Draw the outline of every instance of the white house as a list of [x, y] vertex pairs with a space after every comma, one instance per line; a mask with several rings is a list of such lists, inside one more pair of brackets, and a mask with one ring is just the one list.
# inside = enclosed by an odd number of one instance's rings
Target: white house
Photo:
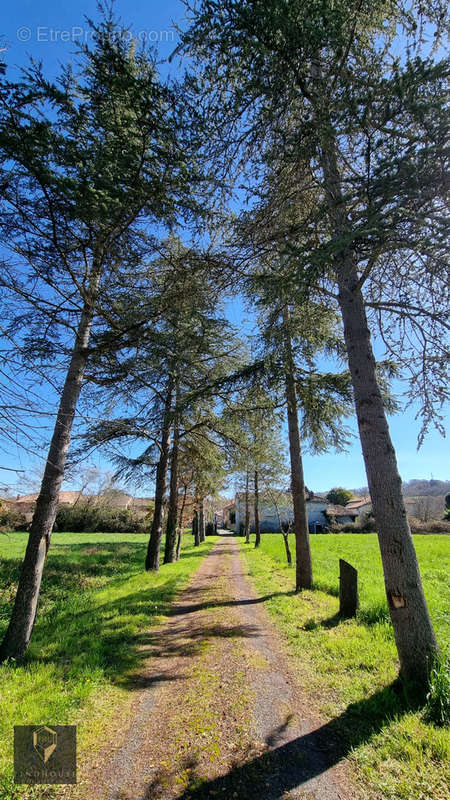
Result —
[[[270, 493], [264, 493], [260, 499], [259, 508], [260, 526], [261, 532], [276, 532], [280, 530], [280, 519], [282, 524], [292, 523], [293, 517], [292, 497], [290, 492], [273, 492], [273, 500]], [[325, 514], [328, 504], [326, 498], [307, 491], [306, 500], [309, 528], [310, 533], [323, 532], [328, 524]], [[225, 527], [238, 533], [243, 529], [245, 518], [245, 493], [237, 493], [234, 501], [226, 506], [223, 511], [223, 518]], [[249, 497], [251, 531], [254, 529], [253, 496], [251, 493]]]

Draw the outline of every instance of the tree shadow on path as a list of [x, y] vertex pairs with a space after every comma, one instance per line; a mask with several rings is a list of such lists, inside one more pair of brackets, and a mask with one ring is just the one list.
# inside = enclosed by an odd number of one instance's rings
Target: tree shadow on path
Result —
[[[400, 682], [396, 682], [366, 699], [350, 705], [340, 716], [321, 726], [277, 747], [276, 743], [279, 731], [273, 731], [267, 738], [267, 751], [245, 763], [233, 766], [227, 774], [199, 785], [194, 769], [191, 782], [178, 800], [209, 800], [213, 797], [243, 800], [277, 800], [293, 789], [312, 790], [308, 784], [347, 757], [352, 749], [378, 733], [394, 714], [401, 714], [413, 708], [407, 704]], [[140, 800], [152, 800], [159, 795], [158, 780], [156, 776]], [[335, 794], [320, 795], [323, 800], [336, 800]]]
[[[291, 596], [295, 595], [295, 591], [292, 590], [284, 592], [274, 592], [266, 595], [241, 599], [222, 601], [207, 601], [196, 603], [188, 604], [181, 606], [175, 606], [171, 611], [169, 616], [175, 616], [178, 614], [194, 613], [198, 611], [206, 610], [215, 608], [238, 607], [242, 606], [262, 604], [275, 597], [282, 596]], [[196, 593], [201, 595], [205, 592], [202, 587], [196, 589], [193, 587], [190, 591], [191, 596]]]

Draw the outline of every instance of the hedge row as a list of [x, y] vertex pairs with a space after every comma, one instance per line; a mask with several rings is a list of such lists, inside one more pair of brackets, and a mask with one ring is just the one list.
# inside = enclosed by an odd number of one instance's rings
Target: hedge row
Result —
[[[99, 506], [76, 504], [75, 506], [60, 508], [57, 514], [54, 531], [89, 532], [126, 533], [143, 533], [150, 530], [151, 520], [148, 516], [144, 518], [131, 510], [125, 509], [108, 508], [104, 506]], [[6, 530], [25, 531], [30, 527], [24, 514], [2, 507], [0, 511], [0, 530]]]

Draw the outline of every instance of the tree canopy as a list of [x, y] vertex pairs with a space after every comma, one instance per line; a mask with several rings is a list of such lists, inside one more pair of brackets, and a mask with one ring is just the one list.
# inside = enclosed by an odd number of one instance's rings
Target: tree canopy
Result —
[[338, 505], [346, 506], [349, 501], [353, 496], [353, 492], [344, 488], [340, 487], [335, 487], [330, 490], [326, 495], [327, 499], [331, 504]]

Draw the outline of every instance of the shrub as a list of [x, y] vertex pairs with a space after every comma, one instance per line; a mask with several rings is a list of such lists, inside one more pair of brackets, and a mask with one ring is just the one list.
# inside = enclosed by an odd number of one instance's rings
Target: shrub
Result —
[[450, 725], [450, 663], [448, 658], [441, 657], [436, 659], [430, 675], [429, 691], [427, 697], [426, 714], [426, 718], [437, 725], [442, 726]]
[[330, 522], [328, 526], [328, 532], [333, 533], [353, 533], [376, 532], [376, 527], [375, 520], [371, 512], [363, 514], [353, 522], [342, 523], [342, 524], [337, 523], [333, 517], [330, 518]]
[[412, 516], [408, 516], [408, 519], [412, 533], [450, 533], [450, 521], [442, 520], [432, 520], [424, 522]]
[[363, 514], [356, 520], [355, 525], [358, 531], [363, 532], [376, 532], [376, 526], [374, 517], [371, 511]]
[[205, 535], [207, 536], [211, 536], [215, 534], [215, 527], [213, 522], [209, 522], [206, 524], [205, 531]]
[[21, 531], [25, 531], [28, 526], [26, 516], [22, 513], [12, 509], [10, 509], [6, 506], [0, 506], [0, 530], [4, 531], [8, 530]]
[[85, 532], [137, 533], [146, 532], [149, 527], [149, 520], [128, 509], [110, 508], [100, 505], [93, 505], [78, 503], [72, 507], [63, 507], [58, 510], [55, 525], [55, 530], [62, 531]]
[[444, 519], [448, 520], [450, 523], [450, 492], [448, 492], [445, 496], [445, 506]]
[[351, 500], [353, 496], [353, 492], [342, 487], [335, 487], [330, 490], [326, 496], [329, 503], [336, 505], [340, 505], [344, 506]]
[[[328, 527], [328, 532], [333, 533], [353, 533], [376, 532], [377, 529], [374, 517], [370, 513], [363, 515], [353, 523], [346, 523], [338, 524], [332, 517]], [[450, 521], [440, 520], [431, 520], [427, 522], [423, 522], [414, 517], [408, 516], [411, 532], [424, 534], [429, 533], [450, 534]]]

